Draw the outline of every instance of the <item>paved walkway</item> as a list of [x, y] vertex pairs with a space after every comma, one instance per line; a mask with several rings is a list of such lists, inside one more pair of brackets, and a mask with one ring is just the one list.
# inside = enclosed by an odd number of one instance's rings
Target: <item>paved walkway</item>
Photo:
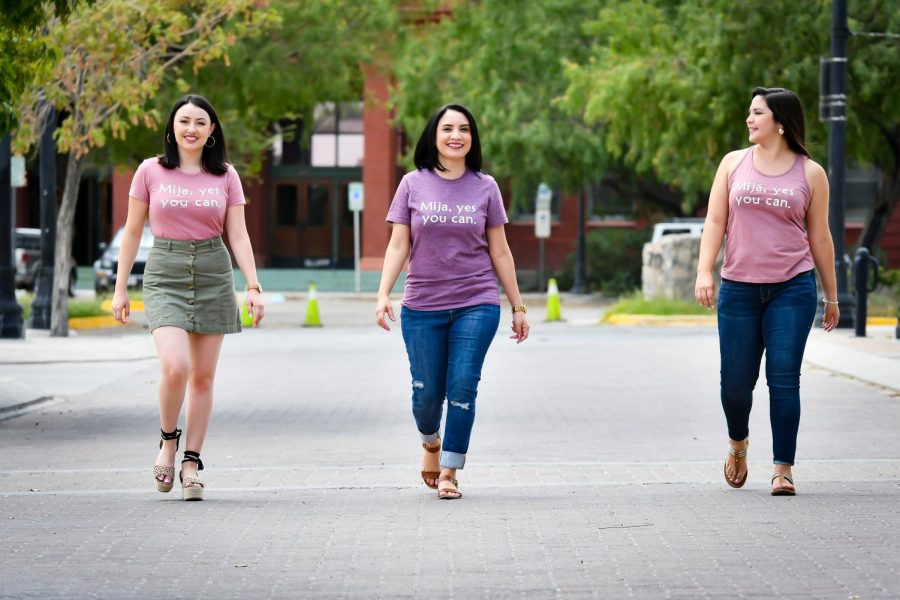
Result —
[[[730, 490], [720, 478], [726, 438], [717, 396], [717, 347], [715, 327], [597, 327], [598, 307], [564, 305], [565, 324], [542, 324], [535, 310], [533, 339], [517, 347], [499, 333], [485, 365], [468, 465], [460, 475], [463, 501], [442, 503], [418, 481], [419, 448], [408, 408], [408, 370], [399, 331], [383, 332], [370, 325], [372, 301], [322, 299], [324, 329], [297, 328], [289, 297], [280, 309], [272, 302], [268, 327], [229, 337], [223, 349], [212, 428], [203, 452], [208, 500], [191, 504], [153, 490], [150, 467], [155, 456], [157, 367], [150, 338], [136, 325], [62, 340], [37, 337], [0, 344], [0, 377], [57, 400], [0, 422], [0, 537], [0, 598], [294, 597], [619, 598], [696, 597], [889, 598], [897, 595], [900, 510], [900, 450], [892, 442], [900, 425], [900, 389], [864, 381], [837, 370], [854, 353], [896, 362], [898, 347], [886, 334], [856, 341], [848, 333], [814, 334], [809, 347], [824, 367], [809, 361], [803, 375], [804, 411], [795, 473], [800, 494], [793, 499], [768, 496], [771, 449], [764, 382], [760, 383], [751, 424], [751, 471], [746, 489]], [[346, 307], [326, 318], [332, 302]]]

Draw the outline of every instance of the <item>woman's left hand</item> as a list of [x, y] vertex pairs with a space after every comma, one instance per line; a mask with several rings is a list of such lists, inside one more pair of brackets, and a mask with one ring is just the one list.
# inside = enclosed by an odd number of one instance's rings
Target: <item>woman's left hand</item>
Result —
[[514, 335], [510, 336], [510, 339], [516, 339], [517, 344], [526, 340], [529, 335], [530, 326], [528, 323], [524, 312], [515, 312], [513, 316], [512, 330]]
[[264, 315], [264, 304], [260, 293], [257, 289], [252, 289], [247, 292], [246, 302], [248, 314], [253, 317], [253, 326], [255, 327], [259, 325]]
[[838, 304], [825, 304], [824, 314], [822, 321], [822, 326], [825, 331], [828, 332], [832, 331], [837, 325], [839, 321], [840, 314]]

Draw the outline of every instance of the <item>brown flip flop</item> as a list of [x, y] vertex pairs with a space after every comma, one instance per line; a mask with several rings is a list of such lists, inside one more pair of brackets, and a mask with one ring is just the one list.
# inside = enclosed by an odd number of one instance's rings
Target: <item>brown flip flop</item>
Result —
[[[745, 464], [745, 470], [743, 476], [740, 480], [733, 480], [728, 477], [727, 472], [727, 460], [723, 468], [724, 477], [728, 485], [733, 488], [742, 488], [746, 482], [749, 472], [749, 467]], [[740, 465], [739, 461], [746, 463], [746, 459], [749, 446], [739, 451], [735, 450], [733, 446], [729, 442], [729, 453], [735, 460], [735, 471], [740, 472], [739, 464]]]
[[[777, 496], [795, 496], [796, 494], [794, 483], [790, 475], [784, 475], [774, 474], [771, 480], [772, 485], [776, 479], [782, 479], [781, 484], [777, 488], [773, 487], [770, 495]], [[785, 481], [791, 485], [793, 489], [789, 489], [784, 486]]]

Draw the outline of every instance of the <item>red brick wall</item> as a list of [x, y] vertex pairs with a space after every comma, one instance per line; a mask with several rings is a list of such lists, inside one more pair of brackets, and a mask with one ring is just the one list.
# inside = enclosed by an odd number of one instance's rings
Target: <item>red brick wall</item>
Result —
[[880, 248], [885, 257], [886, 262], [885, 267], [896, 269], [900, 268], [900, 209], [896, 206], [886, 226], [881, 243]]
[[365, 103], [363, 116], [364, 138], [363, 177], [365, 206], [362, 214], [361, 235], [361, 270], [380, 270], [390, 235], [389, 225], [384, 220], [397, 185], [397, 156], [399, 151], [396, 130], [392, 125], [392, 116], [385, 107], [389, 96], [389, 78], [375, 66], [363, 67], [365, 78]]
[[126, 167], [117, 166], [112, 169], [112, 232], [115, 233], [119, 228], [124, 226], [127, 218], [129, 192], [134, 173], [134, 170]]

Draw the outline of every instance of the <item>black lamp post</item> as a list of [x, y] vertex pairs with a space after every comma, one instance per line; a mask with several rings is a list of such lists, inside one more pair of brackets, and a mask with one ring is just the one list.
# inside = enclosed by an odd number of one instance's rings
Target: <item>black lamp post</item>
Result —
[[835, 247], [835, 262], [838, 299], [841, 306], [838, 328], [850, 328], [854, 327], [855, 300], [848, 290], [849, 262], [846, 255], [845, 232], [845, 195], [846, 190], [845, 171], [847, 84], [847, 41], [849, 35], [846, 0], [832, 0], [832, 19], [831, 56], [822, 60], [821, 79], [820, 120], [828, 122], [829, 130], [829, 144], [828, 171], [830, 183], [829, 223]]
[[14, 247], [15, 207], [11, 184], [11, 137], [8, 133], [3, 135], [0, 141], [0, 338], [23, 338], [24, 330], [21, 315], [22, 311], [15, 297], [15, 278]]
[[578, 225], [575, 266], [574, 279], [573, 285], [570, 292], [574, 294], [586, 294], [590, 291], [588, 287], [586, 273], [586, 216], [585, 197], [588, 193], [589, 187], [586, 187], [578, 196]]
[[56, 144], [53, 138], [56, 124], [55, 110], [50, 108], [40, 140], [39, 153], [41, 252], [40, 269], [36, 275], [35, 288], [35, 297], [32, 304], [32, 316], [29, 323], [32, 328], [49, 330], [51, 326], [53, 277], [54, 273], [57, 209]]

